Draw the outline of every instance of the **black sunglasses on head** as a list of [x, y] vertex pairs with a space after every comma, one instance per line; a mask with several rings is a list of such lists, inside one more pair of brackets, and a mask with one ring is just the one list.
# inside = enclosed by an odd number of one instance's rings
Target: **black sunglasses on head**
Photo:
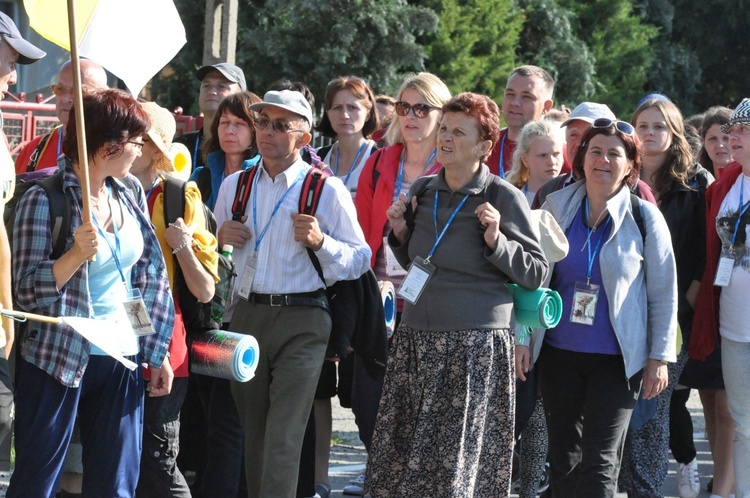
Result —
[[436, 108], [426, 104], [416, 104], [412, 105], [406, 102], [402, 101], [398, 101], [395, 105], [395, 109], [396, 113], [400, 116], [407, 116], [409, 112], [413, 110], [414, 114], [417, 118], [424, 118], [428, 115], [431, 110]]
[[592, 128], [609, 128], [613, 126], [619, 131], [626, 135], [630, 136], [634, 135], [635, 131], [634, 127], [629, 123], [623, 121], [617, 120], [613, 120], [609, 118], [598, 118], [592, 123]]

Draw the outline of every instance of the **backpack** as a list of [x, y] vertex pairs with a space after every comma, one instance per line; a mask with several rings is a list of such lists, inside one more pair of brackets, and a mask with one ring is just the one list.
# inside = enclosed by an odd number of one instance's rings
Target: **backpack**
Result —
[[[326, 357], [337, 355], [342, 358], [347, 357], [349, 345], [353, 348], [361, 358], [366, 369], [373, 377], [383, 379], [388, 352], [387, 334], [385, 320], [385, 313], [377, 279], [371, 268], [355, 280], [341, 280], [327, 287], [320, 262], [312, 249], [307, 248], [308, 255], [319, 277], [325, 286], [332, 323], [332, 328]], [[314, 216], [328, 175], [322, 171], [313, 167], [305, 175], [300, 192], [299, 205], [299, 213]], [[255, 166], [240, 173], [232, 209], [232, 220], [239, 221], [244, 215], [259, 166]]]
[[[236, 275], [235, 261], [219, 253], [218, 262], [218, 272], [220, 280], [216, 285], [215, 293], [213, 299], [207, 303], [200, 302], [189, 290], [179, 265], [175, 265], [176, 270], [174, 282], [178, 300], [187, 333], [197, 333], [221, 328], [221, 324], [216, 322], [211, 316], [212, 304], [216, 302], [226, 308], [231, 304], [231, 292], [228, 293], [230, 301], [225, 303], [223, 297], [226, 289], [233, 289]], [[185, 191], [187, 183], [176, 178], [166, 177], [163, 185], [165, 226], [173, 222], [178, 218], [184, 216], [185, 204]], [[216, 236], [217, 233], [217, 224], [214, 215], [205, 204], [201, 204], [206, 222], [206, 229]], [[217, 251], [221, 249], [217, 247]]]
[[51, 259], [58, 259], [65, 250], [71, 225], [71, 213], [72, 209], [69, 197], [65, 195], [63, 188], [63, 171], [57, 168], [45, 168], [40, 170], [17, 175], [15, 188], [12, 198], [6, 203], [4, 211], [4, 222], [9, 240], [12, 244], [15, 219], [19, 203], [24, 194], [35, 185], [42, 187], [49, 200], [50, 219], [52, 227], [52, 246]]

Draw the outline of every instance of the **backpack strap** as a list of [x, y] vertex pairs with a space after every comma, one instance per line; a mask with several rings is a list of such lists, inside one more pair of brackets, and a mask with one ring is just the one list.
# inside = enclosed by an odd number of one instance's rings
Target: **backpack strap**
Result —
[[72, 224], [71, 217], [71, 205], [69, 197], [65, 193], [63, 189], [63, 171], [58, 171], [53, 174], [37, 182], [43, 189], [49, 200], [50, 219], [52, 226], [52, 251], [50, 257], [52, 259], [57, 259], [64, 253], [67, 243], [67, 239]]
[[632, 214], [635, 221], [637, 225], [645, 246], [646, 234], [646, 230], [644, 220], [642, 214], [642, 209], [641, 205], [640, 200], [636, 195], [631, 193], [630, 195]]
[[55, 134], [60, 132], [60, 127], [56, 127], [45, 135], [43, 137], [38, 144], [30, 156], [28, 166], [27, 164], [26, 172], [31, 172], [36, 170], [38, 162], [44, 154], [48, 146]]
[[211, 177], [211, 173], [208, 165], [202, 166], [196, 169], [198, 173], [197, 175], [196, 182], [202, 197], [204, 203], [208, 200], [212, 193]]
[[185, 193], [187, 183], [178, 179], [166, 176], [163, 186], [164, 221], [166, 226], [175, 222], [177, 218], [184, 216], [185, 204]]
[[299, 213], [306, 214], [313, 216], [317, 210], [324, 183], [325, 183], [326, 177], [321, 171], [313, 168], [306, 175], [304, 179], [300, 195], [299, 204]]
[[[327, 176], [319, 170], [314, 168], [309, 170], [304, 179], [300, 193], [299, 206], [299, 213], [313, 216], [317, 210], [322, 192]], [[326, 287], [326, 283], [321, 264], [314, 251], [310, 248], [306, 247], [308, 255], [319, 277]]]
[[250, 195], [255, 177], [257, 173], [258, 167], [256, 166], [242, 171], [239, 177], [235, 194], [234, 200], [232, 204], [232, 221], [240, 221], [244, 215]]

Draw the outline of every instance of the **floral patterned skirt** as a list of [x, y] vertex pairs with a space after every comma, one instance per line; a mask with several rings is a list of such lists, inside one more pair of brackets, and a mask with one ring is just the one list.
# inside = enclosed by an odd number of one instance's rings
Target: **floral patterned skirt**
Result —
[[512, 329], [467, 330], [451, 332], [421, 331], [402, 325], [395, 334], [367, 468], [366, 486], [373, 498], [388, 497], [504, 497], [510, 494], [512, 452], [514, 435], [515, 389], [513, 365], [514, 344]]

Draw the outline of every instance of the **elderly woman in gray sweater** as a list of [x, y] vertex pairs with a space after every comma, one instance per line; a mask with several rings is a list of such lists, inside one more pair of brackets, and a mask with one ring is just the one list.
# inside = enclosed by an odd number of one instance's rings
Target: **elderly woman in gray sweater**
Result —
[[509, 496], [514, 414], [513, 329], [513, 299], [505, 284], [511, 281], [529, 290], [539, 287], [547, 273], [548, 265], [532, 226], [528, 204], [519, 190], [491, 174], [484, 163], [499, 135], [499, 109], [489, 98], [464, 92], [445, 103], [437, 140], [438, 160], [444, 167], [436, 176], [420, 178], [412, 186], [408, 198], [403, 194], [387, 211], [392, 230], [387, 240], [400, 264], [410, 270], [399, 292], [406, 299], [401, 325], [394, 338], [368, 469], [367, 487], [373, 497], [404, 496]]
[[[582, 180], [549, 196], [543, 208], [550, 211], [566, 234], [570, 247], [569, 255], [552, 267], [550, 287], [560, 293], [563, 301], [563, 318], [558, 326], [536, 337], [535, 341], [543, 341], [537, 364], [549, 431], [550, 488], [545, 496], [596, 498], [614, 496], [624, 437], [639, 390], [647, 400], [657, 396], [667, 385], [667, 363], [676, 360], [677, 303], [675, 262], [668, 226], [657, 207], [634, 197], [629, 189], [638, 179], [640, 168], [639, 142], [630, 124], [601, 118], [587, 131], [573, 164], [573, 170]], [[520, 345], [517, 351], [517, 368], [523, 371], [529, 367], [530, 350]]]

